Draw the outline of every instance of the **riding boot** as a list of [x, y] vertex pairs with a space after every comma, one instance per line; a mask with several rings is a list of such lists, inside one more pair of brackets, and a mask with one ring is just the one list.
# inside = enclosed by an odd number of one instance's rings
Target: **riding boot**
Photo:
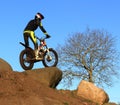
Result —
[[35, 58], [36, 60], [40, 60], [43, 59], [39, 57], [39, 52], [37, 48], [35, 51]]
[[38, 56], [38, 50], [36, 50], [38, 49], [34, 50], [35, 56], [36, 59]]

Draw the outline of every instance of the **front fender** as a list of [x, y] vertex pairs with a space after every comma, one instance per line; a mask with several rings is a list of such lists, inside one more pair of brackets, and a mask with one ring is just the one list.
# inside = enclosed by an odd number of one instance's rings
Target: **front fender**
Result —
[[52, 48], [48, 48], [48, 50], [55, 50]]
[[48, 48], [48, 50], [47, 48], [45, 52], [48, 52], [54, 49], [52, 48]]

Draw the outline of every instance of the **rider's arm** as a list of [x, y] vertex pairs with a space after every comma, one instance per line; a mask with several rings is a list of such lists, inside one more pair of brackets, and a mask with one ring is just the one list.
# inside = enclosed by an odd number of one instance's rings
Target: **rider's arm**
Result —
[[46, 35], [48, 35], [47, 31], [45, 30], [41, 22], [40, 22], [39, 26], [42, 32]]
[[41, 22], [40, 22], [39, 26], [41, 30], [46, 36], [46, 38], [50, 38], [51, 37], [44, 28]]

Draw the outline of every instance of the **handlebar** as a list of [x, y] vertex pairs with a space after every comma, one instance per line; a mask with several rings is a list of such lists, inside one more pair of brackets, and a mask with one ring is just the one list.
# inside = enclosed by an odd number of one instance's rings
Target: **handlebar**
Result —
[[36, 38], [40, 41], [47, 39], [46, 36], [44, 36], [40, 38], [36, 36]]
[[51, 37], [50, 35], [45, 35], [47, 36], [44, 36], [40, 38], [36, 36], [37, 39], [41, 41], [42, 40], [43, 40], [47, 39]]

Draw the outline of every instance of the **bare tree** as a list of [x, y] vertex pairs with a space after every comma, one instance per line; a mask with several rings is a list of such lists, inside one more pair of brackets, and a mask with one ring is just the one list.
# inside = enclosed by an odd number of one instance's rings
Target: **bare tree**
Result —
[[115, 69], [117, 62], [116, 53], [115, 46], [114, 48], [115, 43], [114, 39], [111, 34], [103, 30], [92, 30], [88, 29], [83, 33], [76, 33], [74, 34], [69, 36], [64, 45], [59, 45], [57, 48], [57, 49], [59, 56], [59, 66], [64, 72], [63, 71], [64, 77], [63, 75], [64, 82], [68, 82], [66, 83], [68, 84], [72, 83], [72, 80], [77, 77], [79, 79], [86, 80], [90, 82], [97, 84], [95, 85], [103, 86], [103, 84], [105, 84], [109, 86], [111, 86], [112, 82], [112, 77], [116, 77], [117, 75], [116, 69]]

